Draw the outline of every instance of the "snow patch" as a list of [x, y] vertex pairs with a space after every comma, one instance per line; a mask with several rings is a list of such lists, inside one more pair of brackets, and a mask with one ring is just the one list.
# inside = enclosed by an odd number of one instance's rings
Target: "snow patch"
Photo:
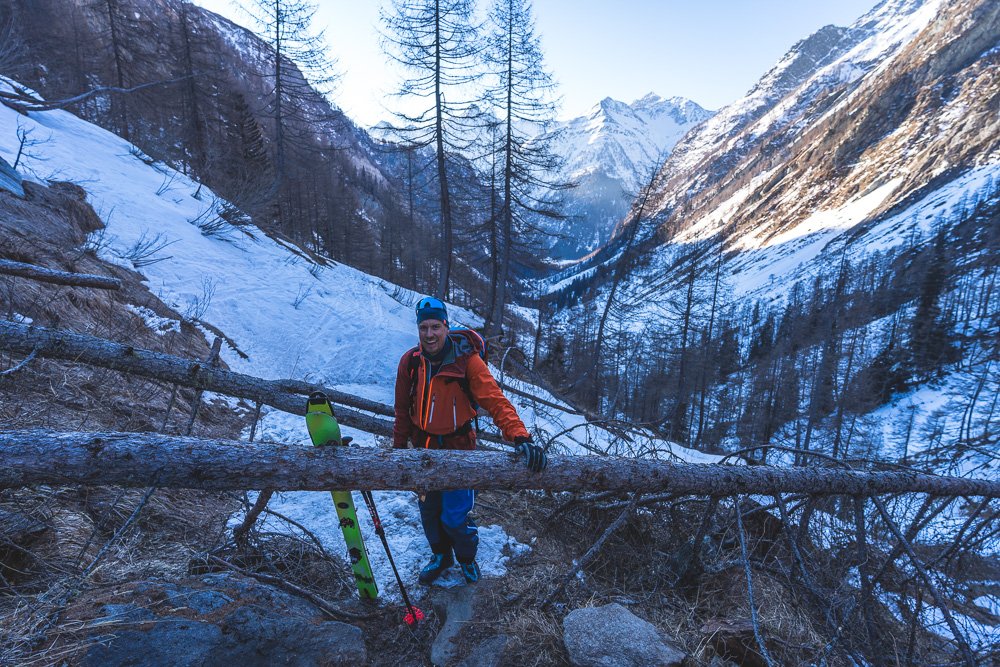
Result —
[[150, 309], [146, 307], [127, 304], [126, 309], [142, 318], [148, 328], [158, 335], [162, 336], [168, 333], [173, 332], [180, 333], [181, 329], [181, 321], [160, 316]]

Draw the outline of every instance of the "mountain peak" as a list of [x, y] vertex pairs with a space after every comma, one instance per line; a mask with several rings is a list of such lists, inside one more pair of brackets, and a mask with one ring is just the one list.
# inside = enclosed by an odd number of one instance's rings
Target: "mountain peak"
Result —
[[664, 101], [682, 100], [684, 98], [672, 98], [669, 100], [665, 100], [655, 93], [650, 92], [642, 97], [633, 101], [630, 106], [635, 107], [641, 107], [652, 106]]
[[605, 97], [595, 106], [595, 112], [601, 111], [606, 113], [615, 112], [620, 112], [631, 107], [627, 104], [611, 97]]
[[557, 240], [550, 251], [557, 258], [580, 257], [607, 241], [615, 225], [627, 213], [631, 197], [649, 177], [650, 170], [662, 161], [677, 141], [690, 129], [713, 114], [681, 96], [665, 99], [651, 92], [629, 104], [608, 96], [599, 101], [587, 115], [553, 125], [546, 136], [552, 140], [552, 148], [565, 162], [558, 179], [577, 183], [578, 187], [563, 197], [570, 219], [544, 226]]

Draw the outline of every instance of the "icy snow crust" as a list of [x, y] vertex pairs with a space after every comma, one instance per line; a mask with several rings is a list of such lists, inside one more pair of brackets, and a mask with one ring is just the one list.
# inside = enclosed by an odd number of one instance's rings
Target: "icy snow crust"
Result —
[[[200, 185], [165, 165], [156, 163], [123, 139], [61, 110], [22, 115], [0, 106], [0, 153], [12, 162], [18, 148], [15, 130], [19, 125], [43, 142], [22, 158], [21, 174], [42, 184], [53, 179], [78, 183], [107, 227], [88, 241], [103, 259], [142, 273], [154, 293], [184, 316], [201, 320], [222, 329], [248, 358], [244, 359], [226, 344], [221, 355], [232, 370], [270, 379], [295, 378], [323, 384], [391, 405], [396, 368], [401, 355], [417, 342], [412, 307], [420, 295], [333, 261], [321, 267], [291, 244], [271, 238], [255, 228], [229, 229], [208, 236], [197, 226], [216, 217], [222, 203], [209, 189]], [[412, 587], [427, 554], [412, 492], [379, 492], [375, 494], [403, 580]], [[583, 454], [596, 447], [607, 448], [610, 434], [586, 425], [583, 417], [535, 407], [529, 400], [511, 396], [520, 414], [541, 442], [564, 429], [573, 429], [551, 446], [553, 452]], [[270, 506], [304, 525], [318, 536], [331, 553], [343, 553], [343, 541], [329, 493], [282, 493]], [[500, 527], [481, 527], [480, 567], [485, 575], [502, 575], [508, 558], [528, 549], [508, 537]], [[311, 446], [301, 417], [266, 410], [257, 438]], [[360, 519], [379, 585], [387, 599], [396, 599], [395, 585], [381, 546], [367, 518]], [[162, 334], [179, 324], [136, 306], [133, 311]], [[706, 460], [695, 452], [658, 443], [646, 450], [685, 460]], [[453, 305], [448, 307], [453, 320], [474, 326], [482, 322], [475, 314]], [[345, 427], [344, 431], [363, 446], [376, 445], [374, 436]], [[541, 389], [506, 380], [557, 404], [558, 400]], [[156, 250], [146, 257], [137, 249], [144, 244]], [[457, 583], [457, 574], [443, 578], [444, 585]], [[274, 529], [295, 530], [280, 521]], [[357, 497], [359, 516], [367, 513]]]

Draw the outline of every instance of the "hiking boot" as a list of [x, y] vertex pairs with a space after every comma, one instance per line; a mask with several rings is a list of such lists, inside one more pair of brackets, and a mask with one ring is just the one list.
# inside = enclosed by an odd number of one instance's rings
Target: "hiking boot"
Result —
[[434, 553], [427, 565], [423, 568], [419, 576], [420, 583], [429, 584], [439, 577], [444, 571], [453, 565], [454, 561], [450, 554], [442, 554]]
[[477, 563], [474, 561], [470, 563], [460, 563], [460, 568], [467, 583], [477, 583], [480, 577], [480, 570]]

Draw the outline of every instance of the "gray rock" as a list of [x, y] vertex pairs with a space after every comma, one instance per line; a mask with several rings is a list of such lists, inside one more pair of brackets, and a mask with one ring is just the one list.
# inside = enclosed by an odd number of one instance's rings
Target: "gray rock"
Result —
[[644, 667], [649, 666], [672, 667], [681, 665], [685, 654], [664, 641], [653, 625], [634, 615], [616, 602], [602, 607], [576, 609], [566, 616], [563, 622], [565, 643], [571, 664], [577, 667]]
[[[362, 630], [344, 623], [327, 621], [313, 605], [268, 586], [242, 578], [219, 577], [211, 580], [188, 580], [184, 582], [148, 581], [136, 585], [132, 592], [144, 600], [146, 607], [131, 603], [107, 604], [102, 608], [103, 616], [92, 622], [92, 637], [101, 643], [89, 649], [81, 663], [87, 667], [129, 667], [141, 665], [174, 665], [182, 667], [225, 665], [252, 667], [276, 665], [311, 667], [365, 664], [367, 658]], [[115, 624], [136, 623], [124, 632]]]
[[214, 590], [171, 589], [165, 591], [168, 603], [175, 607], [185, 607], [201, 615], [206, 615], [234, 601], [232, 598], [221, 592]]
[[210, 664], [227, 664], [245, 667], [266, 667], [277, 664], [303, 667], [344, 665], [349, 666], [366, 664], [366, 651], [361, 630], [348, 624], [331, 621], [313, 623], [301, 618], [290, 618], [256, 607], [240, 607], [228, 616], [221, 625], [227, 640], [209, 655]]
[[177, 667], [203, 667], [210, 664], [206, 656], [222, 639], [222, 631], [217, 626], [207, 623], [177, 618], [162, 618], [148, 631], [130, 631], [116, 634], [109, 642], [93, 646], [86, 654], [80, 664], [84, 667], [134, 667], [152, 665], [171, 665]]
[[22, 180], [19, 174], [13, 168], [13, 167], [0, 156], [0, 188], [8, 191], [21, 198], [25, 198], [25, 192], [22, 185]]
[[456, 646], [451, 642], [459, 633], [463, 625], [471, 620], [477, 587], [473, 585], [468, 585], [451, 588], [441, 589], [435, 592], [432, 599], [435, 611], [444, 621], [443, 625], [431, 648], [431, 661], [433, 665], [443, 666], [449, 664], [456, 656]]
[[459, 663], [458, 667], [499, 667], [504, 656], [509, 639], [507, 635], [499, 635], [490, 638], [480, 643], [463, 661]]

